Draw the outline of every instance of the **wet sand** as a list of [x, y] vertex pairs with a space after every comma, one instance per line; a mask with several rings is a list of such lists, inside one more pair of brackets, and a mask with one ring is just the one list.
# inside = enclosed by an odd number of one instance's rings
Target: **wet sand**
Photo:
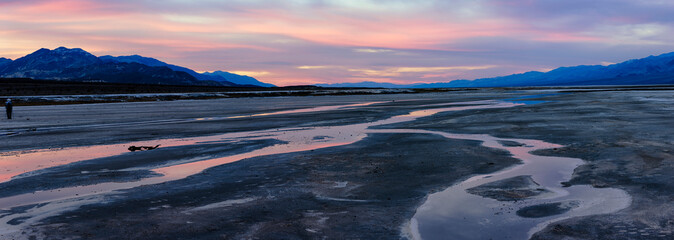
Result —
[[[529, 104], [499, 108], [450, 110], [361, 131], [355, 136], [344, 136], [345, 142], [334, 140], [340, 133], [314, 134], [307, 141], [284, 137], [247, 139], [232, 137], [225, 139], [207, 139], [212, 136], [245, 132], [294, 133], [316, 128], [368, 124], [419, 110], [492, 104], [487, 100], [508, 99], [517, 102], [519, 97], [542, 93], [533, 91], [482, 90], [431, 94], [228, 99], [166, 102], [26, 107], [16, 112], [18, 121], [0, 121], [1, 162], [21, 161], [29, 156], [46, 156], [59, 151], [66, 153], [83, 149], [81, 156], [44, 166], [35, 163], [30, 167], [20, 164], [7, 175], [11, 180], [0, 183], [0, 202], [6, 201], [0, 215], [4, 237], [125, 239], [204, 238], [358, 238], [397, 238], [409, 236], [409, 222], [431, 193], [438, 192], [478, 174], [489, 174], [516, 166], [520, 161], [504, 150], [481, 145], [480, 141], [449, 138], [429, 133], [377, 132], [383, 129], [422, 129], [447, 133], [488, 134], [501, 138], [536, 139], [568, 146], [539, 151], [535, 154], [583, 159], [590, 162], [576, 169], [566, 185], [584, 185], [609, 189], [622, 189], [634, 197], [631, 206], [616, 213], [569, 218], [552, 224], [532, 236], [538, 238], [573, 236], [591, 239], [609, 224], [626, 227], [626, 238], [632, 228], [643, 234], [638, 211], [668, 205], [664, 200], [653, 206], [652, 194], [664, 199], [672, 196], [662, 189], [650, 193], [638, 184], [603, 180], [599, 174], [585, 170], [588, 165], [604, 167], [600, 174], [619, 179], [624, 173], [610, 173], [611, 168], [604, 165], [639, 164], [640, 159], [596, 159], [597, 152], [608, 154], [616, 150], [597, 144], [590, 151], [577, 147], [599, 137], [605, 142], [635, 140], [618, 134], [613, 127], [629, 123], [628, 131], [646, 131], [638, 143], [620, 149], [637, 151], [659, 147], [663, 154], [649, 157], [661, 159], [654, 169], [662, 173], [647, 179], [666, 185], [667, 172], [671, 166], [671, 135], [652, 131], [670, 126], [672, 93], [664, 91], [585, 92], [540, 96]], [[147, 180], [172, 175], [158, 169], [174, 167], [179, 173], [188, 164], [200, 165], [212, 159], [226, 158], [303, 141], [318, 143], [314, 147], [245, 158], [226, 164], [216, 161], [186, 173], [184, 177], [155, 182]], [[565, 202], [522, 207], [519, 216], [563, 215], [580, 203]], [[152, 144], [166, 141], [157, 150], [129, 153], [123, 151], [130, 145]], [[672, 230], [671, 222], [649, 230], [655, 238]], [[590, 124], [586, 121], [604, 113], [612, 121]], [[625, 109], [649, 113], [640, 118], [622, 114]], [[499, 143], [504, 147], [519, 148], [518, 143], [505, 140]], [[27, 194], [24, 200], [11, 199], [38, 190], [39, 200]], [[594, 131], [595, 138], [580, 138], [587, 131]], [[80, 192], [49, 194], [77, 188]], [[596, 101], [603, 98], [616, 98], [621, 101]], [[113, 149], [108, 151], [90, 150], [95, 147]], [[318, 108], [327, 105], [345, 105], [340, 107]], [[101, 189], [87, 189], [81, 186], [96, 186]], [[645, 174], [640, 167], [633, 174]], [[567, 134], [554, 135], [562, 128]], [[613, 222], [620, 215], [621, 225]], [[604, 110], [598, 113], [587, 108]], [[663, 219], [672, 215], [664, 212]]]

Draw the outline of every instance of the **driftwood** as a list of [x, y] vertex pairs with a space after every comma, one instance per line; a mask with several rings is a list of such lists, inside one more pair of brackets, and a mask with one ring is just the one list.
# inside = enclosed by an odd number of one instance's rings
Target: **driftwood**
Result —
[[154, 146], [131, 146], [127, 149], [132, 152], [137, 151], [141, 151], [152, 150], [157, 148], [161, 145], [158, 145]]

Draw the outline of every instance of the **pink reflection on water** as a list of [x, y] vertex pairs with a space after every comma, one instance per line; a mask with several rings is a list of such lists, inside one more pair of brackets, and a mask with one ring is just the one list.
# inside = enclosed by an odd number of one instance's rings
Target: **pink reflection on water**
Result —
[[[165, 147], [189, 145], [210, 141], [256, 139], [277, 139], [286, 143], [266, 147], [241, 154], [224, 157], [160, 167], [151, 170], [164, 175], [157, 177], [146, 178], [133, 182], [110, 182], [91, 185], [65, 188], [19, 195], [0, 199], [0, 209], [38, 203], [49, 202], [47, 206], [55, 204], [67, 207], [77, 206], [88, 202], [83, 200], [83, 196], [88, 196], [141, 186], [181, 179], [198, 173], [212, 167], [254, 157], [305, 151], [351, 144], [362, 139], [369, 133], [401, 133], [410, 130], [385, 129], [369, 131], [369, 127], [400, 123], [410, 121], [442, 112], [478, 109], [505, 108], [523, 105], [514, 103], [494, 101], [487, 101], [482, 105], [449, 107], [416, 111], [373, 122], [338, 126], [270, 130], [232, 133], [212, 136], [184, 139], [169, 139], [122, 144], [63, 149], [56, 151], [60, 157], [55, 160], [49, 156], [53, 152], [43, 152], [27, 153], [30, 158], [35, 158], [30, 166], [17, 164], [14, 168], [22, 166], [23, 168], [7, 174], [5, 178], [29, 171], [83, 160], [91, 159], [92, 151], [98, 151], [95, 156], [100, 157], [116, 155], [123, 153], [128, 145], [152, 145], [161, 144]], [[33, 210], [25, 216], [32, 219], [44, 218], [48, 215], [55, 215], [61, 213], [56, 210], [45, 211]], [[451, 138], [470, 139], [476, 138], [476, 135], [455, 135], [421, 130], [414, 133], [428, 133], [446, 135]], [[0, 162], [7, 162], [7, 166], [11, 166], [12, 162], [3, 158]], [[12, 215], [0, 218], [0, 222], [16, 215]], [[476, 140], [483, 140], [483, 135], [479, 135]], [[356, 105], [360, 106], [371, 105], [366, 103]], [[466, 105], [458, 102], [456, 105]], [[51, 161], [46, 165], [44, 161]], [[13, 226], [17, 228], [22, 226]]]
[[323, 106], [310, 108], [306, 108], [290, 110], [286, 110], [266, 113], [253, 114], [245, 115], [241, 115], [225, 117], [198, 118], [194, 120], [200, 121], [209, 120], [230, 119], [234, 119], [247, 118], [261, 116], [267, 116], [287, 114], [300, 113], [306, 113], [313, 112], [328, 111], [353, 108], [358, 107], [367, 106], [386, 102], [368, 102], [366, 103], [362, 103], [342, 105], [327, 106]]
[[54, 149], [43, 149], [27, 151], [7, 152], [3, 153], [0, 157], [0, 182], [8, 181], [12, 178], [20, 175], [25, 176], [30, 175], [30, 172], [38, 170], [85, 160], [113, 156], [123, 154], [129, 152], [127, 148], [132, 145], [139, 146], [161, 144], [161, 147], [168, 147], [194, 144], [198, 141], [193, 140], [177, 139], [163, 139], [165, 140], [147, 141], [143, 141], [120, 144], [103, 145]]
[[[425, 203], [420, 206], [407, 227], [409, 235], [414, 239], [426, 238], [431, 239], [526, 239], [552, 222], [573, 217], [610, 213], [626, 208], [631, 204], [631, 197], [623, 190], [611, 188], [598, 189], [588, 185], [580, 185], [564, 188], [561, 183], [570, 179], [574, 169], [583, 163], [583, 159], [534, 155], [530, 152], [542, 149], [559, 148], [564, 146], [538, 140], [520, 139], [506, 139], [477, 134], [454, 134], [422, 130], [406, 129], [395, 129], [399, 133], [420, 133], [435, 134], [454, 139], [480, 140], [483, 146], [508, 151], [514, 158], [522, 160], [523, 164], [513, 166], [494, 173], [477, 175], [455, 184], [445, 190], [429, 195]], [[518, 176], [530, 176], [542, 188], [550, 192], [541, 195], [516, 201], [501, 201], [468, 193], [467, 189]], [[566, 202], [579, 202], [578, 206], [563, 213], [537, 218], [525, 218], [517, 215], [516, 211], [522, 207], [554, 202]], [[521, 146], [507, 146], [500, 141], [508, 141], [521, 144]]]
[[[351, 144], [364, 138], [369, 127], [412, 121], [421, 117], [430, 116], [439, 112], [511, 107], [521, 105], [513, 103], [496, 101], [480, 101], [483, 105], [461, 106], [469, 103], [473, 104], [478, 102], [458, 103], [453, 104], [458, 106], [414, 111], [408, 114], [401, 115], [373, 122], [339, 126], [293, 129], [283, 129], [230, 133], [218, 135], [183, 139], [166, 139], [119, 144], [59, 149], [55, 151], [39, 150], [15, 156], [11, 159], [4, 156], [0, 161], [4, 166], [8, 166], [8, 171], [3, 174], [3, 182], [18, 175], [37, 170], [79, 161], [122, 154], [129, 154], [126, 149], [130, 145], [154, 145], [159, 144], [163, 147], [183, 146], [196, 144], [202, 142], [229, 140], [276, 139], [288, 143], [266, 147], [246, 153], [225, 157], [161, 167], [152, 170], [165, 175], [161, 177], [148, 178], [132, 183], [107, 183], [64, 189], [56, 191], [61, 193], [51, 193], [42, 192], [34, 193], [31, 198], [34, 203], [48, 201], [56, 196], [60, 198], [75, 194], [82, 195], [89, 193], [108, 192], [147, 184], [151, 184], [180, 179], [200, 172], [208, 168], [237, 161], [242, 159], [268, 155], [312, 150], [321, 148]], [[379, 102], [310, 108], [316, 110], [337, 109], [347, 107], [368, 106]], [[0, 208], [22, 205], [27, 203], [23, 201], [13, 201], [11, 197], [7, 199], [0, 199]], [[294, 112], [306, 112], [310, 109], [298, 109], [300, 110], [280, 111], [285, 113]], [[96, 191], [86, 190], [94, 187]]]
[[[563, 189], [558, 183], [569, 179], [574, 169], [584, 161], [580, 159], [540, 156], [529, 153], [536, 150], [563, 146], [537, 140], [521, 139], [503, 139], [484, 134], [454, 134], [443, 132], [409, 129], [368, 129], [372, 127], [406, 122], [444, 112], [477, 109], [506, 108], [524, 104], [494, 101], [479, 101], [475, 102], [454, 103], [452, 107], [420, 110], [369, 123], [364, 123], [341, 126], [272, 130], [234, 133], [187, 139], [172, 139], [133, 143], [137, 145], [152, 145], [161, 142], [162, 146], [179, 146], [226, 139], [276, 139], [287, 142], [236, 155], [161, 167], [152, 170], [164, 176], [148, 178], [133, 182], [112, 182], [24, 194], [0, 199], [0, 208], [8, 208], [35, 203], [50, 202], [46, 206], [35, 207], [24, 214], [0, 216], [0, 228], [8, 225], [1, 225], [12, 218], [23, 217], [30, 219], [29, 223], [96, 200], [92, 197], [104, 193], [181, 179], [198, 173], [212, 167], [254, 157], [305, 151], [351, 144], [362, 139], [369, 133], [401, 133], [434, 134], [449, 138], [481, 141], [483, 146], [507, 151], [515, 158], [521, 159], [523, 163], [495, 173], [473, 176], [441, 192], [431, 194], [410, 221], [411, 236], [418, 237], [448, 236], [447, 232], [467, 234], [452, 237], [483, 238], [513, 236], [523, 239], [553, 221], [571, 217], [612, 212], [629, 206], [630, 198], [624, 191], [610, 188], [596, 189], [589, 186], [575, 186]], [[528, 174], [542, 187], [553, 192], [540, 198], [510, 203], [506, 203], [466, 193], [466, 189], [487, 183]], [[59, 150], [54, 159], [48, 150], [26, 153], [32, 161], [28, 161], [30, 166], [37, 169], [91, 158], [122, 154], [130, 143]], [[497, 212], [505, 206], [512, 209], [552, 201], [578, 200], [582, 200], [577, 208], [563, 214], [537, 219], [525, 219], [515, 215], [514, 211], [506, 213]], [[19, 156], [10, 161], [8, 153], [0, 161], [0, 166], [18, 168]], [[507, 146], [502, 141], [516, 142], [515, 146]], [[91, 150], [97, 150], [96, 155], [91, 155]], [[329, 107], [312, 109], [331, 109], [336, 106]], [[291, 113], [286, 110], [275, 114]], [[8, 228], [21, 228], [22, 224]], [[23, 171], [15, 169], [14, 173]]]
[[[224, 139], [229, 139], [255, 136], [260, 132], [244, 132], [242, 133], [232, 133], [213, 136], [190, 138], [163, 139], [116, 144], [64, 148], [56, 149], [41, 149], [25, 151], [17, 151], [0, 153], [0, 183], [8, 181], [17, 176], [28, 176], [32, 172], [38, 170], [86, 160], [113, 156], [127, 153], [128, 146], [152, 146], [160, 144], [161, 148], [170, 147], [192, 145], [202, 142], [216, 141]], [[315, 107], [256, 114], [227, 117], [221, 117], [199, 118], [193, 120], [197, 121], [212, 120], [231, 118], [242, 118], [288, 114], [327, 111], [374, 105], [385, 102], [367, 102], [365, 103], [350, 104], [340, 105]]]

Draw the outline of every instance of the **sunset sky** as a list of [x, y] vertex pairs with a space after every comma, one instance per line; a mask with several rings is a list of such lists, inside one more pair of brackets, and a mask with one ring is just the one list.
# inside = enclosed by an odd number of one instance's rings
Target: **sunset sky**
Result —
[[607, 64], [674, 51], [674, 1], [666, 0], [445, 0], [280, 0], [276, 1], [264, 0], [167, 0], [161, 1], [139, 0], [0, 0], [0, 56], [15, 59], [41, 48], [78, 47], [97, 55], [141, 55], [201, 71], [223, 70], [255, 77], [262, 81], [282, 86], [286, 85], [368, 81], [397, 83], [438, 82], [496, 76], [535, 70], [542, 71], [557, 67], [588, 64]]

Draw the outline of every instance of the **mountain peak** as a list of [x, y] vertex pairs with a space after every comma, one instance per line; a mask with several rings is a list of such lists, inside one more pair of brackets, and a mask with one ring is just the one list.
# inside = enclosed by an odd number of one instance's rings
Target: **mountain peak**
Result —
[[[80, 48], [73, 48], [59, 47], [52, 50], [46, 48], [42, 48], [30, 54], [23, 57], [24, 58], [31, 56], [29, 57], [41, 56], [45, 55], [52, 56], [69, 56], [85, 57], [90, 59], [88, 60], [92, 60], [97, 57], [90, 53]], [[17, 59], [18, 60], [22, 58]]]
[[68, 54], [74, 54], [90, 56], [96, 57], [94, 55], [80, 48], [67, 48], [62, 46], [52, 50], [53, 53], [65, 55]]
[[55, 75], [57, 73], [70, 68], [80, 68], [101, 63], [101, 61], [95, 56], [79, 48], [71, 49], [60, 47], [53, 50], [43, 48], [36, 51], [23, 57], [19, 58], [14, 61], [6, 63], [2, 69], [4, 77], [23, 77], [36, 78]]
[[114, 57], [109, 55], [97, 57], [80, 48], [69, 48], [61, 46], [51, 50], [46, 48], [42, 48], [32, 53], [13, 61], [9, 59], [0, 58], [0, 77], [17, 77], [66, 80], [99, 79], [115, 81], [131, 81], [130, 76], [136, 77], [137, 82], [147, 83], [158, 82], [162, 84], [199, 84], [215, 86], [256, 86], [273, 87], [273, 85], [260, 82], [251, 77], [238, 75], [222, 71], [216, 71], [214, 75], [200, 74], [188, 68], [169, 64], [156, 59], [135, 54], [133, 55]]
[[28, 57], [28, 55], [41, 54], [45, 54], [51, 52], [51, 50], [47, 48], [41, 48], [32, 53], [27, 55]]
[[10, 64], [12, 61], [12, 60], [7, 58], [1, 57], [0, 58], [0, 71], [2, 71], [2, 68], [6, 65]]

